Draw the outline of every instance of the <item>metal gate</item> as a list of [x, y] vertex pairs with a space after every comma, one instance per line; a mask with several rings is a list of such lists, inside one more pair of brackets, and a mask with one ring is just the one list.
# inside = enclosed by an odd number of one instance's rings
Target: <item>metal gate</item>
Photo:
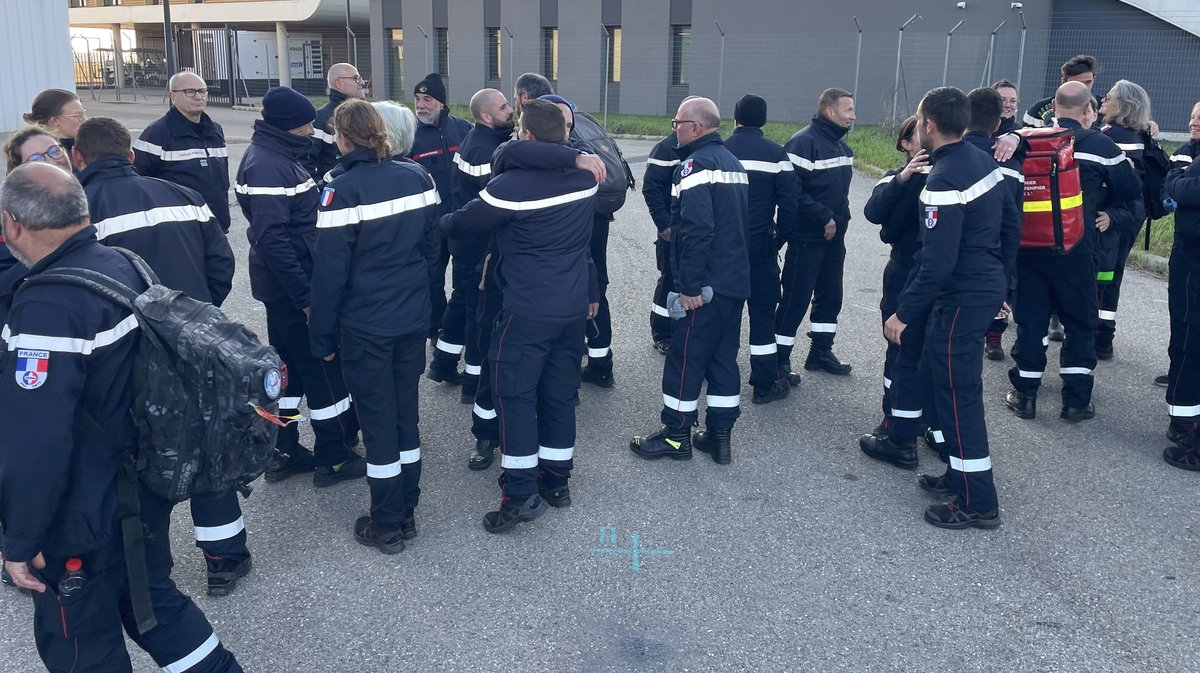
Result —
[[208, 100], [210, 104], [224, 106], [239, 105], [246, 94], [237, 72], [238, 64], [236, 28], [231, 27], [218, 28], [177, 28], [175, 41], [178, 69], [195, 73], [204, 79], [209, 91]]

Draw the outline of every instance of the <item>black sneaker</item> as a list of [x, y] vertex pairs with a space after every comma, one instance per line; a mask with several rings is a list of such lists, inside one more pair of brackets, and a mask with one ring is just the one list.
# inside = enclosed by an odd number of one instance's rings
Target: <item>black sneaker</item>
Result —
[[953, 493], [946, 483], [946, 474], [936, 476], [930, 475], [922, 474], [918, 476], [918, 486], [924, 491], [939, 498], [949, 498]]
[[833, 354], [831, 349], [819, 349], [814, 347], [810, 351], [804, 365], [805, 369], [811, 371], [824, 371], [836, 375], [846, 375], [850, 374], [852, 370], [852, 366], [842, 362]]
[[1162, 387], [1167, 387], [1169, 384], [1169, 376], [1165, 374], [1164, 375], [1156, 376], [1153, 381], [1155, 386]]
[[790, 386], [785, 379], [777, 379], [770, 387], [764, 388], [755, 388], [752, 399], [753, 404], [766, 404], [776, 400], [784, 399], [790, 394]]
[[527, 497], [520, 502], [516, 502], [506, 497], [502, 498], [499, 509], [495, 511], [487, 512], [483, 518], [483, 527], [490, 533], [496, 534], [506, 532], [519, 523], [533, 520], [541, 516], [548, 509], [548, 505], [538, 493]]
[[481, 471], [486, 470], [493, 464], [495, 451], [499, 443], [494, 440], [477, 440], [475, 449], [468, 461], [468, 468], [473, 471]]
[[589, 365], [583, 367], [581, 374], [581, 382], [590, 383], [602, 388], [612, 388], [615, 382], [612, 373], [602, 374], [593, 369]]
[[1194, 449], [1200, 446], [1200, 439], [1198, 439], [1198, 424], [1194, 422], [1181, 422], [1172, 420], [1169, 424], [1166, 436], [1167, 440], [1184, 449]]
[[408, 517], [401, 522], [400, 532], [402, 537], [407, 540], [417, 537], [418, 531], [415, 519], [415, 515], [410, 513]]
[[426, 374], [427, 378], [436, 382], [457, 385], [461, 385], [463, 375], [457, 368], [457, 359], [443, 358], [434, 355], [430, 360], [429, 368]]
[[993, 510], [989, 512], [978, 512], [961, 508], [953, 498], [945, 504], [931, 505], [925, 510], [924, 517], [927, 522], [939, 528], [952, 529], [977, 528], [989, 530], [998, 528], [1002, 523], [998, 510]]
[[385, 531], [378, 529], [370, 516], [366, 515], [357, 518], [354, 525], [354, 537], [361, 545], [374, 547], [385, 554], [395, 554], [404, 550], [405, 546], [404, 537], [400, 528]]
[[291, 453], [286, 453], [278, 449], [273, 450], [266, 467], [264, 478], [267, 483], [276, 483], [298, 474], [312, 472], [314, 468], [314, 457], [312, 452], [303, 447], [298, 447]]
[[655, 340], [653, 346], [655, 350], [659, 353], [664, 355], [668, 353], [671, 347], [671, 340]]
[[213, 556], [204, 552], [207, 574], [207, 595], [216, 597], [227, 596], [236, 588], [237, 581], [249, 573], [252, 569], [252, 557], [248, 556], [240, 562]]
[[685, 429], [678, 433], [674, 433], [664, 426], [657, 432], [645, 437], [639, 436], [634, 436], [629, 444], [630, 449], [638, 456], [648, 459], [656, 459], [664, 457], [669, 457], [675, 460], [690, 460], [692, 456], [691, 434], [689, 430]]
[[563, 485], [558, 487], [551, 487], [539, 486], [539, 493], [542, 499], [550, 506], [556, 508], [564, 508], [570, 506], [572, 502], [568, 485]]
[[1025, 419], [1034, 419], [1036, 415], [1037, 391], [1025, 392], [1015, 389], [1011, 389], [1007, 394], [1005, 398], [1005, 403], [1006, 407], [1020, 418]]
[[1069, 422], [1074, 423], [1095, 418], [1095, 410], [1094, 405], [1089, 403], [1086, 407], [1081, 408], [1063, 407], [1060, 413], [1060, 418]]
[[915, 444], [899, 444], [894, 442], [887, 436], [879, 437], [869, 434], [860, 437], [859, 442], [860, 449], [869, 457], [892, 464], [903, 469], [915, 469], [919, 463]]
[[1065, 331], [1063, 326], [1057, 315], [1052, 315], [1049, 325], [1048, 334], [1049, 341], [1062, 342], [1065, 338]]
[[708, 428], [704, 431], [696, 432], [692, 440], [693, 447], [702, 452], [709, 454], [715, 463], [723, 465], [731, 463], [731, 428]]
[[1200, 455], [1195, 448], [1186, 448], [1182, 446], [1171, 446], [1163, 450], [1163, 459], [1170, 465], [1177, 468], [1190, 471], [1200, 471]]
[[316, 467], [313, 476], [313, 486], [319, 488], [332, 486], [342, 481], [358, 479], [367, 476], [367, 462], [363, 457], [353, 456], [341, 463], [330, 467]]

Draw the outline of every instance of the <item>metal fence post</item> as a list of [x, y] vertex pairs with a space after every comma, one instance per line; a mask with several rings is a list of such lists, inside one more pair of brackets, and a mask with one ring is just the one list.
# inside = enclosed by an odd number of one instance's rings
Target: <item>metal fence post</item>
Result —
[[1022, 25], [1016, 82], [1017, 86], [1018, 93], [1021, 86], [1026, 39], [1027, 26], [1023, 15], [1023, 11], [1018, 10]]
[[612, 47], [611, 42], [612, 37], [608, 27], [602, 24], [602, 29], [605, 33], [606, 42], [603, 96], [603, 125], [606, 131], [608, 127], [609, 87], [609, 82], [611, 78], [611, 65], [612, 61], [611, 52]]
[[985, 63], [983, 73], [981, 80], [980, 87], [988, 86], [991, 78], [993, 67], [995, 42], [998, 31], [1005, 25], [1006, 21], [1002, 21], [991, 33], [988, 54]]
[[942, 83], [943, 88], [947, 85], [948, 75], [948, 67], [952, 36], [955, 31], [963, 24], [965, 20], [960, 20], [947, 34]]
[[503, 25], [503, 28], [508, 35], [509, 39], [509, 48], [508, 52], [509, 58], [509, 78], [510, 82], [509, 89], [512, 90], [515, 86], [514, 53], [514, 36], [513, 34], [507, 25]]
[[418, 24], [417, 29], [423, 34], [425, 47], [425, 63], [427, 72], [432, 72], [430, 60], [429, 34]]
[[852, 91], [857, 97], [859, 93], [858, 90], [862, 48], [863, 32], [856, 15], [852, 17], [858, 31], [855, 67], [854, 86]]
[[719, 68], [718, 83], [717, 105], [719, 110], [722, 104], [723, 84], [723, 76], [725, 52], [725, 34], [718, 21], [714, 19], [714, 23], [721, 36], [721, 42]]
[[913, 14], [899, 29], [896, 66], [891, 115], [891, 123], [894, 128], [896, 123], [898, 99], [901, 71], [901, 61], [903, 37], [904, 30], [917, 19], [922, 18], [919, 14]]

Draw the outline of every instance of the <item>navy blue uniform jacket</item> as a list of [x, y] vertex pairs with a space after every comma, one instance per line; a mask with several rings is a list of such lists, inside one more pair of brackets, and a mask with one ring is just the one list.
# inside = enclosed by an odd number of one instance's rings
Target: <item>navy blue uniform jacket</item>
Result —
[[700, 296], [703, 287], [710, 286], [714, 293], [735, 299], [746, 299], [751, 292], [747, 238], [749, 211], [749, 180], [740, 163], [724, 146], [719, 134], [715, 131], [677, 149], [681, 162], [674, 172], [672, 192], [671, 258], [676, 290], [685, 296]]
[[669, 228], [671, 219], [671, 191], [674, 171], [680, 162], [677, 152], [678, 141], [675, 134], [671, 133], [653, 147], [649, 154], [642, 184], [642, 194], [652, 219], [659, 233]]
[[726, 149], [738, 159], [749, 180], [748, 205], [749, 211], [747, 244], [751, 263], [774, 260], [778, 248], [786, 241], [799, 241], [799, 228], [797, 210], [797, 184], [792, 163], [782, 146], [763, 137], [761, 128], [740, 126], [724, 142]]
[[796, 133], [784, 146], [794, 166], [798, 183], [797, 204], [803, 241], [824, 241], [824, 227], [832, 218], [837, 224], [837, 237], [843, 238], [850, 219], [848, 192], [853, 175], [853, 152], [843, 139], [849, 130], [831, 122], [818, 113], [809, 126]]
[[[491, 161], [496, 149], [512, 137], [513, 128], [492, 128], [477, 123], [466, 135], [453, 159], [455, 168], [451, 180], [452, 201], [450, 210], [457, 210], [476, 198], [492, 177]], [[482, 260], [490, 241], [490, 236], [477, 237], [459, 237], [449, 241], [449, 249], [459, 260], [456, 264], [476, 265]]]
[[314, 130], [307, 149], [301, 156], [300, 160], [314, 182], [321, 183], [327, 173], [335, 167], [339, 154], [331, 124], [333, 114], [338, 106], [349, 97], [337, 91], [330, 89], [327, 103], [317, 110], [313, 125]]
[[[915, 257], [920, 247], [920, 233], [922, 226], [922, 210], [919, 204], [919, 198], [926, 181], [927, 171], [915, 173], [905, 182], [901, 183], [898, 177], [903, 167], [888, 171], [876, 185], [864, 209], [866, 220], [880, 225], [880, 240], [891, 246], [889, 262], [885, 271], [885, 288], [890, 285], [889, 280], [896, 281], [902, 286], [915, 264]], [[897, 297], [884, 297], [889, 302], [885, 309], [894, 313]]]
[[357, 149], [339, 159], [345, 171], [324, 188], [317, 222], [318, 240], [312, 287], [312, 314], [309, 331], [313, 355], [322, 358], [338, 349], [340, 326], [381, 338], [427, 333], [430, 317], [429, 270], [439, 251], [436, 226], [439, 198], [431, 177], [418, 165], [408, 160], [378, 159], [371, 149]]
[[915, 271], [901, 295], [896, 315], [906, 325], [925, 320], [935, 304], [946, 306], [984, 306], [999, 308], [1006, 295], [1005, 271], [1002, 263], [1000, 241], [1003, 212], [1012, 199], [1004, 186], [1004, 174], [991, 155], [962, 140], [938, 148], [931, 156], [932, 167], [920, 197], [922, 213], [922, 240]]
[[258, 120], [254, 126], [255, 131], [237, 174], [235, 189], [240, 207], [249, 224], [247, 235], [250, 244], [249, 273], [253, 297], [263, 302], [290, 300], [298, 310], [310, 306], [310, 286], [312, 266], [312, 251], [315, 246], [318, 193], [314, 180], [298, 160], [309, 146], [310, 139], [296, 136]]
[[423, 124], [418, 121], [413, 143], [409, 157], [424, 167], [433, 178], [442, 201], [439, 213], [444, 214], [452, 211], [452, 180], [456, 168], [453, 158], [472, 126], [468, 122], [450, 115], [449, 108], [443, 108], [436, 126]]
[[164, 116], [150, 123], [133, 143], [135, 168], [140, 175], [167, 180], [199, 192], [211, 210], [222, 230], [227, 232], [230, 226], [228, 153], [222, 127], [203, 112], [199, 123], [193, 123], [172, 107]]
[[97, 230], [97, 237], [103, 244], [129, 249], [145, 259], [165, 286], [178, 290], [194, 299], [220, 306], [231, 290], [235, 263], [230, 245], [209, 207], [197, 192], [170, 182], [138, 175], [125, 157], [110, 156], [99, 159], [80, 173], [79, 178], [86, 191], [92, 224]]
[[1097, 213], [1110, 207], [1139, 196], [1142, 192], [1141, 179], [1123, 152], [1112, 139], [1102, 133], [1084, 129], [1073, 119], [1062, 118], [1057, 120], [1060, 127], [1070, 129], [1075, 137], [1074, 156], [1079, 166], [1085, 219], [1084, 238], [1076, 248], [1091, 252], [1095, 250], [1098, 233], [1095, 227]]
[[[1111, 222], [1110, 227], [1115, 230], [1122, 230], [1131, 236], [1136, 236], [1146, 219], [1146, 212], [1143, 192], [1139, 190], [1133, 198], [1118, 202], [1112, 201], [1103, 209], [1109, 216]], [[1144, 134], [1125, 127], [1108, 124], [1102, 127], [1101, 132], [1113, 140], [1121, 151], [1133, 162], [1137, 174], [1140, 180], [1145, 175], [1144, 151], [1148, 137]]]
[[[1011, 279], [1015, 271], [1016, 257], [1019, 247], [1023, 214], [1024, 179], [1021, 161], [1015, 156], [1006, 161], [998, 164], [1004, 177], [1002, 188], [1010, 196], [1004, 207], [1000, 235], [1001, 257], [1005, 270], [1005, 279]], [[976, 147], [987, 154], [993, 155], [994, 138], [980, 132], [968, 132], [964, 137], [964, 141]]]
[[140, 292], [146, 288], [126, 257], [96, 241], [94, 227], [85, 227], [1, 291], [0, 305], [10, 308], [2, 333], [6, 346], [0, 390], [5, 441], [0, 443], [0, 524], [4, 529], [2, 554], [6, 560], [26, 562], [39, 552], [60, 557], [82, 554], [101, 548], [116, 535], [118, 512], [116, 482], [121, 451], [76, 424], [75, 409], [80, 404], [114, 440], [132, 449], [136, 440], [132, 416], [132, 376], [138, 333], [137, 320], [126, 310], [84, 288], [58, 284], [31, 286], [14, 298], [14, 292], [24, 279], [58, 267], [79, 267], [103, 273]]
[[[1176, 167], [1169, 172], [1165, 181], [1166, 194], [1177, 202], [1178, 206], [1175, 212], [1175, 229], [1171, 260], [1173, 264], [1180, 263], [1184, 268], [1195, 271], [1200, 271], [1200, 161], [1192, 161], [1186, 168]], [[1199, 290], [1194, 287], [1189, 289], [1195, 295]], [[1193, 315], [1192, 320], [1198, 320]]]
[[[503, 295], [503, 308], [513, 315], [541, 322], [562, 323], [585, 318], [593, 296], [594, 273], [590, 269], [589, 247], [598, 186], [590, 171], [554, 167], [554, 157], [564, 153], [579, 154], [561, 145], [531, 141], [512, 141], [500, 147], [492, 163], [493, 178], [477, 197], [460, 209], [442, 218], [441, 229], [452, 239], [461, 237], [482, 238], [494, 233], [501, 258], [496, 269], [496, 276]], [[545, 165], [544, 170], [512, 166]], [[546, 161], [537, 161], [537, 155], [547, 155]], [[521, 155], [519, 160], [508, 158], [514, 154]]]

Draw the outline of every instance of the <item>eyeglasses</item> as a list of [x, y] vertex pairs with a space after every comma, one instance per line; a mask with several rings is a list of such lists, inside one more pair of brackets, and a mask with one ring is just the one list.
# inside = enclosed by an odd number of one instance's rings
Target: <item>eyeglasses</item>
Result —
[[686, 123], [690, 123], [695, 124], [699, 127], [700, 122], [693, 120], [678, 120], [672, 119], [670, 123], [673, 130], [678, 129], [679, 125]]
[[86, 110], [81, 110], [80, 112], [71, 114], [61, 114], [57, 116], [63, 117], [67, 117], [72, 118], [78, 120], [84, 120], [88, 118]]
[[29, 162], [56, 161], [62, 158], [65, 154], [65, 150], [56, 143], [43, 152], [39, 153], [31, 154], [26, 161]]
[[343, 76], [335, 78], [336, 80], [345, 79], [351, 79], [358, 83], [365, 83], [365, 80], [359, 74], [354, 76]]
[[172, 90], [173, 93], [181, 93], [190, 98], [194, 98], [202, 96], [207, 96], [209, 92], [209, 88], [185, 88], [187, 89]]

